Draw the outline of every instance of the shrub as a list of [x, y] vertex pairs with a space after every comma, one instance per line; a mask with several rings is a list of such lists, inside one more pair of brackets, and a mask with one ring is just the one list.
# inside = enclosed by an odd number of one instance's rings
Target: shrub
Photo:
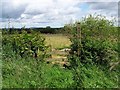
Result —
[[[111, 37], [114, 37], [114, 39], [117, 38], [113, 36], [115, 36], [117, 31], [115, 27], [113, 22], [108, 20], [104, 17], [97, 15], [99, 16], [95, 16], [89, 15], [90, 16], [86, 17], [79, 22], [75, 22], [77, 23], [67, 25], [65, 28], [69, 34], [71, 42], [72, 42], [71, 47], [70, 55], [68, 57], [69, 63], [70, 61], [71, 68], [73, 72], [75, 84], [75, 87], [84, 87], [83, 71], [82, 70], [81, 68], [86, 67], [90, 65], [96, 65], [97, 67], [101, 66], [105, 69], [107, 68], [105, 67], [110, 67], [110, 63], [113, 61], [117, 61], [118, 58], [115, 57], [119, 57], [117, 55], [117, 51], [115, 47], [114, 43], [110, 42]], [[86, 72], [86, 71], [84, 72], [85, 74]], [[107, 69], [108, 71], [108, 68]]]
[[[69, 34], [71, 34], [70, 39], [72, 43], [71, 46], [70, 57], [71, 55], [75, 55], [80, 58], [79, 59], [81, 63], [93, 63], [106, 66], [109, 66], [109, 63], [112, 61], [116, 61], [115, 56], [116, 58], [117, 50], [117, 49], [114, 43], [110, 42], [110, 40], [109, 33], [112, 36], [112, 31], [118, 31], [114, 28], [114, 24], [113, 22], [106, 19], [106, 18], [99, 15], [95, 16], [89, 15], [86, 19], [86, 17], [80, 22], [76, 22], [75, 24], [71, 24], [67, 26]], [[113, 37], [114, 35], [116, 33], [113, 33]], [[107, 31], [108, 33], [106, 33]]]
[[22, 57], [27, 57], [25, 56], [30, 57], [28, 56], [33, 57], [42, 57], [40, 56], [44, 57], [46, 53], [46, 51], [48, 47], [49, 46], [45, 46], [44, 40], [45, 42], [45, 38], [44, 38], [39, 34], [40, 35], [36, 34], [28, 34], [25, 32], [22, 34], [18, 34], [6, 36], [3, 37], [2, 43], [3, 45], [7, 45], [11, 46], [11, 48], [14, 52], [18, 54]]

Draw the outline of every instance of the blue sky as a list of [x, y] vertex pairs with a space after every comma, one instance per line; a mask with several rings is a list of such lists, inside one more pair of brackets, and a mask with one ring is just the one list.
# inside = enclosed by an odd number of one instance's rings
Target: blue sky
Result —
[[61, 27], [65, 24], [79, 20], [83, 17], [87, 15], [97, 13], [97, 14], [101, 14], [107, 17], [107, 19], [117, 18], [118, 16], [118, 0], [109, 0], [105, 2], [104, 0], [67, 0], [30, 0], [1, 0], [0, 7], [1, 11], [0, 16], [0, 27], [8, 27], [8, 21], [10, 21], [10, 27], [24, 27], [22, 26], [31, 27], [44, 27], [48, 26], [55, 27]]

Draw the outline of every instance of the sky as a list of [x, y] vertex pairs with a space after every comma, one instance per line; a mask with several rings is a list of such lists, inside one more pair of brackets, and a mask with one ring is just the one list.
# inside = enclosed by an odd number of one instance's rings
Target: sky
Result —
[[81, 0], [0, 0], [0, 28], [7, 27], [5, 28], [12, 27], [20, 28], [24, 26], [28, 28], [33, 27], [44, 27], [48, 26], [53, 27], [62, 27], [66, 24], [80, 20], [81, 20], [81, 18], [86, 16], [90, 14], [100, 14], [107, 17], [107, 19], [111, 19], [110, 20], [114, 18], [118, 19], [118, 2], [119, 0]]

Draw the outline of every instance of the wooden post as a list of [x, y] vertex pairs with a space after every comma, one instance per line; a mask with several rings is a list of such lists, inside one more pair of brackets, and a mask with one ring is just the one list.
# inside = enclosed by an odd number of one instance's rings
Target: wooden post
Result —
[[50, 43], [50, 58], [52, 58], [52, 45]]
[[77, 23], [77, 34], [78, 46], [77, 55], [79, 56], [81, 52], [80, 53], [81, 41], [81, 32], [80, 23]]

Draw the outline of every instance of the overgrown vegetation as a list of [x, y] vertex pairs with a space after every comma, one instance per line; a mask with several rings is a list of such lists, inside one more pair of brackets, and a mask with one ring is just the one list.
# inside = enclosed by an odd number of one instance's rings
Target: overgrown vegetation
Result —
[[9, 45], [13, 51], [14, 52], [17, 54], [18, 54], [22, 57], [29, 56], [34, 57], [38, 57], [42, 56], [46, 53], [47, 47], [48, 46], [45, 46], [44, 40], [45, 40], [41, 35], [35, 34], [29, 34], [25, 33], [23, 34], [18, 34], [12, 35], [8, 37], [9, 36], [3, 36], [3, 40], [2, 42], [3, 46], [5, 45]]
[[30, 58], [25, 59], [23, 58], [18, 57], [16, 61], [16, 58], [12, 57], [13, 58], [8, 58], [4, 59], [3, 64], [2, 70], [3, 82], [2, 81], [3, 88], [49, 88], [47, 87], [52, 88], [66, 88], [71, 86], [73, 82], [72, 78], [72, 74], [70, 70], [66, 70], [62, 69], [59, 67], [44, 63], [39, 61], [40, 62], [36, 62], [36, 59]]
[[73, 81], [72, 78], [72, 74], [70, 70], [66, 69], [65, 70], [61, 68], [58, 66], [50, 64], [46, 64], [46, 62], [45, 61], [48, 56], [47, 52], [49, 51], [49, 47], [45, 44], [45, 38], [42, 36], [45, 36], [40, 34], [35, 33], [31, 34], [27, 34], [24, 30], [24, 33], [18, 34], [9, 35], [4, 35], [2, 38], [2, 50], [3, 48], [2, 57], [2, 72], [3, 80], [2, 85], [3, 83], [3, 88], [39, 88], [49, 88], [66, 88], [72, 86]]
[[[77, 88], [118, 88], [119, 86], [119, 79], [120, 71], [119, 73], [120, 67], [118, 57], [119, 52], [118, 49], [118, 32], [117, 27], [115, 27], [113, 21], [110, 21], [100, 15], [95, 16], [89, 15], [89, 16], [82, 19], [82, 20], [72, 24], [65, 25], [63, 29], [58, 33], [62, 33], [60, 34], [46, 34], [41, 35], [41, 33], [39, 33], [31, 29], [31, 32], [26, 32], [25, 28], [23, 28], [23, 30], [19, 32], [17, 31], [11, 34], [9, 30], [8, 33], [4, 32], [2, 39], [2, 50], [3, 48], [2, 57], [2, 62], [3, 62], [2, 66], [3, 84], [3, 88], [58, 88], [72, 88], [70, 87]], [[65, 65], [64, 63], [64, 68], [56, 64], [46, 63], [47, 59], [48, 56], [49, 58], [48, 52], [51, 52], [50, 47], [54, 49], [69, 48], [71, 49], [68, 56], [68, 60], [69, 66]], [[49, 27], [47, 27], [48, 31], [53, 29]], [[61, 41], [56, 43], [55, 43], [55, 40]], [[67, 35], [65, 40], [64, 36], [62, 35]], [[69, 38], [71, 42], [66, 38], [69, 37]], [[53, 37], [50, 35], [54, 35]]]
[[[104, 71], [100, 74], [104, 73], [105, 74], [109, 72], [110, 69], [111, 71], [111, 63], [116, 63], [113, 69], [118, 72], [119, 72], [117, 66], [118, 68], [119, 63], [118, 59], [117, 36], [116, 38], [117, 32], [117, 28], [114, 27], [113, 22], [105, 19], [104, 17], [100, 16], [93, 16], [91, 15], [81, 21], [71, 25], [65, 26], [71, 31], [67, 32], [70, 33], [70, 38], [72, 43], [71, 48], [70, 55], [68, 56], [70, 61], [74, 76], [76, 83], [76, 87], [87, 87], [83, 85], [86, 80], [84, 80], [82, 75], [85, 75], [82, 73], [83, 71], [82, 68], [86, 68], [84, 70], [85, 70], [84, 72], [87, 73], [90, 69], [87, 72], [86, 67], [89, 68], [94, 68], [92, 69], [99, 67], [100, 70], [102, 70]], [[114, 79], [109, 79], [114, 77], [115, 76], [111, 77], [113, 76], [109, 77], [108, 81], [110, 80], [110, 81], [114, 82], [115, 79]], [[108, 83], [108, 86], [106, 86], [106, 82], [105, 85], [103, 82], [103, 86], [107, 87], [113, 87]], [[111, 42], [111, 37], [114, 37], [115, 42]], [[101, 83], [104, 81], [100, 80], [99, 79], [99, 83]], [[95, 87], [102, 87], [102, 85], [98, 86]], [[116, 83], [118, 81], [117, 77], [116, 79]], [[90, 72], [95, 73], [94, 71], [90, 71]], [[114, 71], [112, 73], [112, 70], [109, 74], [113, 73]], [[98, 80], [98, 77], [95, 79]], [[108, 77], [104, 77], [102, 78], [106, 78]], [[94, 84], [96, 84], [97, 85], [95, 81]], [[117, 73], [116, 73], [117, 75], [119, 74]], [[88, 79], [87, 77], [86, 79]], [[89, 84], [91, 84], [90, 82]], [[93, 85], [93, 82], [92, 83]], [[94, 88], [94, 85], [93, 86]], [[116, 86], [117, 88], [117, 85]]]

